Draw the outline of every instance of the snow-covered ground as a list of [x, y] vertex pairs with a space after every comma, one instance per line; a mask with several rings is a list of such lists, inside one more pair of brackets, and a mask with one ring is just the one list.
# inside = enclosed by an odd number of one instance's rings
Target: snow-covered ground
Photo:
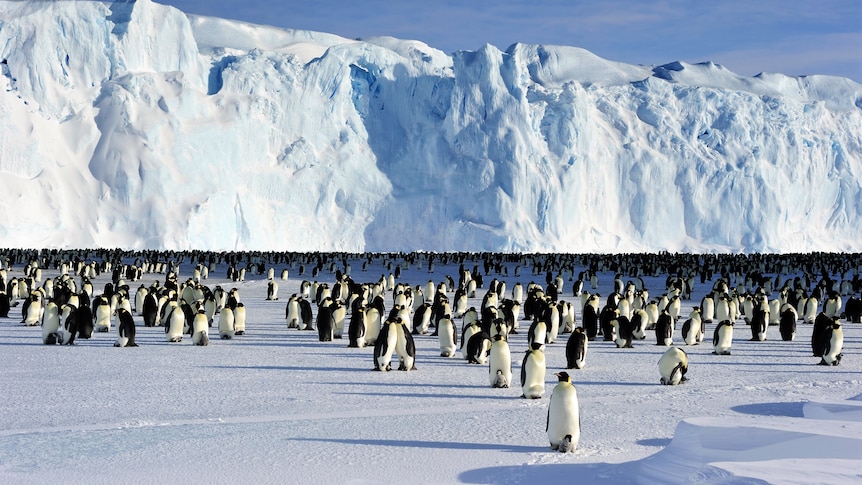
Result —
[[[800, 324], [797, 340], [785, 343], [771, 327], [766, 342], [750, 342], [748, 328], [739, 320], [730, 356], [713, 355], [709, 337], [698, 346], [683, 346], [690, 358], [689, 380], [680, 386], [660, 386], [657, 362], [665, 348], [656, 346], [652, 332], [632, 349], [619, 349], [611, 342], [591, 341], [584, 369], [570, 371], [578, 391], [582, 424], [581, 441], [575, 453], [562, 454], [549, 449], [544, 425], [555, 373], [565, 368], [565, 334], [547, 346], [546, 392], [543, 400], [522, 400], [520, 388], [491, 389], [486, 366], [469, 364], [460, 357], [440, 358], [437, 337], [417, 334], [416, 371], [373, 372], [373, 348], [348, 348], [346, 339], [320, 343], [316, 332], [287, 329], [284, 317], [286, 301], [304, 279], [333, 283], [335, 278], [327, 267], [315, 278], [298, 274], [298, 265], [274, 264], [280, 300], [266, 301], [266, 275], [248, 274], [244, 283], [226, 280], [226, 265], [220, 264], [203, 284], [237, 289], [248, 310], [247, 334], [220, 341], [214, 327], [210, 346], [194, 347], [187, 336], [181, 343], [167, 343], [163, 328], [145, 328], [136, 314], [138, 348], [115, 348], [116, 330], [65, 347], [42, 345], [40, 328], [21, 325], [20, 304], [0, 324], [3, 370], [0, 379], [0, 483], [349, 483], [354, 484], [511, 483], [859, 483], [862, 467], [862, 324], [844, 324], [844, 358], [838, 367], [820, 366], [810, 352], [811, 325]], [[457, 263], [437, 263], [432, 274], [424, 263], [406, 267], [398, 281], [414, 285], [458, 279]], [[519, 278], [514, 276], [515, 263], [507, 263], [509, 277], [491, 272], [470, 305], [478, 307], [493, 277], [507, 282], [507, 297], [516, 281], [545, 283], [525, 265]], [[353, 259], [352, 276], [356, 282], [375, 282], [392, 271], [376, 258], [366, 271]], [[514, 380], [517, 385], [528, 322], [521, 322], [521, 332], [510, 336]], [[664, 274], [643, 279], [655, 298], [665, 291]], [[608, 296], [613, 286], [613, 272], [599, 272], [598, 293]], [[567, 276], [561, 298], [574, 303], [580, 323], [581, 309]], [[684, 302], [684, 315], [712, 285], [697, 283], [691, 301]], [[130, 287], [164, 280], [163, 274], [148, 274]], [[97, 295], [109, 279], [105, 273], [94, 280]], [[179, 282], [191, 277], [190, 264], [181, 265]], [[289, 270], [288, 281], [278, 280], [283, 267]], [[43, 278], [56, 276], [56, 270], [45, 269]], [[19, 264], [8, 274], [23, 276]], [[673, 343], [683, 344], [677, 328]]]

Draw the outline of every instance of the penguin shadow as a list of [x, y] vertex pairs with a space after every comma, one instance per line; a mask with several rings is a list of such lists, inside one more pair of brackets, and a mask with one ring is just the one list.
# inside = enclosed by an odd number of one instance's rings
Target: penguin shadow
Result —
[[[593, 463], [588, 464], [572, 463], [556, 463], [552, 464], [532, 464], [528, 467], [520, 466], [488, 467], [465, 471], [458, 476], [460, 483], [475, 484], [508, 485], [546, 483], [612, 483], [621, 485], [636, 484], [637, 472], [626, 471], [630, 468], [623, 464]], [[540, 450], [552, 453], [547, 447]]]
[[454, 450], [477, 451], [500, 451], [512, 453], [533, 453], [545, 451], [549, 448], [489, 443], [472, 443], [462, 442], [428, 441], [381, 439], [352, 439], [310, 438], [300, 438], [285, 438], [291, 441], [321, 442], [354, 445], [362, 445], [404, 448], [439, 449]]
[[[375, 381], [373, 382], [338, 382], [338, 386], [372, 386], [373, 388], [388, 387], [414, 387], [415, 383], [399, 382], [391, 383]], [[461, 384], [437, 384], [423, 383], [420, 387], [427, 388], [440, 388], [451, 389], [455, 388], [464, 389], [477, 389], [477, 385]], [[332, 385], [334, 382], [316, 382], [312, 384]]]
[[305, 372], [313, 371], [324, 372], [367, 372], [367, 369], [361, 369], [345, 367], [327, 367], [295, 366], [250, 366], [228, 365], [210, 365], [203, 368], [220, 369], [260, 370], [288, 371]]
[[796, 417], [800, 418], [804, 417], [803, 410], [804, 402], [776, 402], [772, 403], [756, 403], [734, 406], [730, 408], [732, 411], [744, 414], [759, 416]]
[[450, 394], [442, 393], [438, 394], [432, 393], [424, 393], [370, 392], [337, 392], [332, 394], [350, 395], [390, 397], [409, 398], [442, 398], [449, 399], [453, 398], [460, 399], [471, 399], [469, 400], [479, 399], [505, 401], [512, 402], [512, 395], [468, 395]]

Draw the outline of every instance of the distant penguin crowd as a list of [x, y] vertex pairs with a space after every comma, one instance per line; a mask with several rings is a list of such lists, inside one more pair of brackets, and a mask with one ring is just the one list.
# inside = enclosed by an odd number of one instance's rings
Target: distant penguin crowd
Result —
[[[543, 399], [549, 371], [558, 369], [548, 408], [546, 430], [552, 451], [574, 452], [580, 439], [579, 408], [573, 377], [588, 366], [588, 350], [598, 345], [624, 352], [638, 345], [658, 346], [658, 383], [672, 386], [687, 383], [690, 360], [685, 348], [699, 345], [712, 333], [712, 353], [717, 360], [733, 359], [735, 336], [757, 343], [772, 339], [795, 343], [800, 328], [810, 328], [811, 355], [821, 366], [839, 366], [843, 357], [843, 325], [862, 322], [861, 255], [828, 253], [773, 255], [620, 254], [612, 255], [459, 253], [319, 253], [0, 249], [0, 316], [10, 322], [18, 318], [11, 311], [20, 305], [20, 325], [39, 328], [45, 345], [75, 345], [100, 333], [116, 333], [115, 348], [140, 347], [139, 328], [161, 327], [167, 343], [208, 346], [222, 340], [227, 345], [254, 331], [255, 308], [240, 300], [240, 289], [247, 279], [266, 279], [266, 291], [261, 304], [283, 307], [284, 331], [306, 331], [322, 345], [336, 341], [365, 353], [368, 367], [378, 372], [418, 370], [416, 339], [432, 339], [441, 359], [459, 358], [466, 364], [486, 369], [488, 386], [497, 389], [515, 388], [522, 399]], [[549, 362], [544, 351], [553, 344], [564, 347], [565, 361]], [[404, 281], [408, 268], [413, 276], [425, 271], [433, 277], [425, 281]], [[223, 284], [207, 285], [206, 280], [222, 269]], [[665, 280], [661, 288], [646, 288], [645, 278]], [[598, 293], [600, 278], [612, 283], [606, 296]], [[708, 288], [701, 300], [691, 301], [695, 287]], [[293, 294], [278, 295], [280, 285], [299, 289]], [[458, 268], [453, 274], [440, 276], [435, 268]], [[367, 277], [369, 268], [384, 269], [379, 278]], [[107, 281], [98, 290], [93, 281]], [[513, 360], [521, 366], [513, 374]]]

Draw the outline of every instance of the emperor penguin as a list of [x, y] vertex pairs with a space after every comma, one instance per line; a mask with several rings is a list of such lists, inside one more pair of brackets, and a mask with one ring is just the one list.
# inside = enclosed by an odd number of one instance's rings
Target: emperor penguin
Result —
[[722, 320], [717, 325], [713, 333], [713, 343], [714, 349], [713, 354], [720, 355], [730, 355], [733, 336], [733, 323], [729, 320]]
[[708, 323], [712, 323], [713, 319], [715, 315], [715, 303], [712, 294], [707, 294], [702, 298], [700, 307], [701, 311], [702, 321], [704, 324]]
[[209, 346], [209, 339], [208, 332], [209, 324], [207, 316], [203, 309], [200, 309], [194, 316], [192, 324], [192, 343], [196, 346]]
[[497, 334], [491, 340], [489, 356], [488, 359], [490, 384], [492, 388], [509, 388], [511, 382], [512, 372], [510, 347], [507, 340], [506, 335]]
[[98, 297], [94, 303], [95, 308], [93, 312], [95, 320], [95, 325], [94, 330], [97, 332], [110, 332], [111, 326], [111, 315], [112, 313], [109, 301], [103, 297]]
[[228, 340], [233, 338], [235, 334], [235, 316], [233, 311], [230, 307], [226, 307], [220, 312], [219, 316], [218, 329], [221, 340]]
[[183, 338], [186, 320], [184, 312], [179, 308], [174, 308], [171, 313], [168, 324], [165, 328], [165, 330], [167, 341], [172, 343], [181, 342]]
[[[77, 307], [71, 304], [68, 304], [64, 306], [69, 306], [72, 310], [69, 315], [75, 319], [77, 328], [78, 338], [87, 339], [92, 337], [94, 330], [94, 326], [93, 315], [90, 307], [86, 305], [85, 306]], [[67, 328], [69, 327], [68, 321], [66, 324]]]
[[[65, 345], [72, 345], [75, 339], [79, 334], [78, 309], [70, 305], [65, 304], [60, 307], [60, 319], [62, 323], [60, 329], [60, 344]], [[92, 321], [90, 318], [89, 322], [92, 326]]]
[[789, 303], [784, 303], [781, 307], [779, 326], [779, 332], [783, 341], [793, 341], [796, 335], [798, 315], [794, 306]]
[[632, 335], [634, 340], [644, 340], [646, 337], [646, 329], [649, 319], [647, 312], [643, 309], [635, 309], [631, 320], [632, 328]]
[[456, 326], [450, 314], [446, 314], [438, 322], [438, 326], [437, 331], [441, 357], [452, 357], [455, 355], [457, 344], [457, 333]]
[[686, 380], [685, 375], [688, 369], [688, 361], [686, 352], [678, 347], [672, 347], [663, 354], [658, 362], [658, 366], [660, 375], [660, 382], [664, 385], [677, 385]]
[[702, 315], [700, 310], [698, 307], [694, 307], [688, 318], [682, 325], [682, 333], [683, 339], [686, 345], [696, 345], [702, 341], [703, 337], [703, 330]]
[[339, 301], [337, 300], [331, 303], [331, 310], [333, 329], [333, 338], [338, 339], [342, 339], [347, 321], [347, 307]]
[[832, 328], [833, 323], [837, 323], [838, 317], [829, 317], [821, 311], [817, 316], [813, 323], [813, 328], [811, 342], [813, 356], [818, 357], [822, 357], [826, 351], [826, 348], [828, 344], [828, 338], [826, 337], [827, 329]]
[[765, 308], [760, 305], [756, 305], [753, 309], [753, 314], [750, 321], [750, 329], [752, 334], [751, 341], [765, 341], [769, 320], [769, 315], [768, 308]]
[[531, 399], [541, 399], [544, 393], [545, 385], [546, 361], [543, 346], [534, 342], [526, 352], [522, 361], [520, 380], [522, 391], [522, 398]]
[[136, 330], [133, 318], [130, 312], [123, 307], [117, 309], [118, 323], [118, 338], [113, 345], [116, 347], [138, 347], [137, 343], [135, 341]]
[[589, 340], [583, 327], [577, 327], [569, 337], [566, 346], [566, 352], [567, 369], [583, 369], [585, 362], [585, 358], [587, 351], [588, 342]]
[[529, 346], [530, 345], [535, 342], [539, 343], [543, 345], [547, 342], [547, 333], [548, 335], [547, 324], [543, 321], [536, 318], [531, 325], [528, 331], [528, 336], [527, 341]]
[[22, 323], [26, 326], [35, 326], [40, 324], [43, 314], [43, 307], [40, 295], [34, 292], [26, 299], [22, 310], [23, 316]]
[[60, 310], [55, 302], [49, 300], [45, 305], [45, 310], [42, 322], [42, 336], [43, 344], [50, 345], [54, 345], [60, 343], [61, 338], [60, 329]]
[[462, 355], [465, 360], [470, 360], [470, 355], [468, 351], [468, 343], [473, 335], [481, 332], [481, 326], [478, 320], [475, 320], [464, 326], [461, 336], [461, 344], [460, 348]]
[[824, 307], [823, 311], [827, 316], [831, 317], [836, 316], [840, 316], [840, 312], [842, 308], [842, 299], [840, 294], [833, 291], [829, 295], [824, 303]]
[[820, 363], [822, 365], [830, 365], [835, 366], [839, 365], [843, 356], [842, 352], [843, 344], [843, 335], [840, 322], [837, 319], [837, 317], [832, 317], [834, 321], [825, 330], [822, 338], [825, 343]]
[[351, 313], [350, 321], [348, 327], [348, 347], [353, 348], [363, 348], [366, 344], [366, 331], [365, 308], [360, 306]]
[[331, 307], [327, 304], [321, 304], [318, 308], [317, 321], [318, 337], [320, 342], [332, 341], [334, 330], [332, 312]]
[[396, 330], [396, 340], [395, 351], [399, 359], [399, 370], [406, 371], [416, 370], [415, 364], [416, 350], [415, 343], [411, 332], [408, 328], [404, 319], [398, 318], [396, 321], [395, 332]]
[[560, 372], [555, 374], [558, 378], [558, 382], [552, 391], [549, 404], [546, 425], [546, 430], [552, 451], [571, 452], [577, 448], [580, 436], [580, 425], [579, 406], [576, 389], [572, 383], [569, 374], [565, 372]]
[[373, 306], [370, 306], [365, 309], [365, 340], [367, 345], [371, 346], [375, 345], [377, 339], [382, 325], [382, 318], [379, 309]]
[[273, 279], [269, 279], [267, 286], [267, 292], [266, 299], [267, 301], [278, 300], [278, 291], [279, 287], [277, 282]]
[[488, 355], [490, 351], [491, 343], [490, 337], [488, 333], [480, 330], [480, 331], [472, 335], [467, 342], [467, 359], [468, 363], [485, 365], [488, 361]]
[[396, 327], [397, 323], [387, 318], [381, 325], [379, 334], [375, 342], [374, 349], [374, 370], [379, 371], [390, 371], [392, 357], [394, 353], [398, 337]]
[[297, 295], [293, 294], [288, 300], [285, 311], [285, 316], [287, 323], [287, 329], [295, 328], [299, 329], [300, 325], [300, 312], [299, 299]]
[[586, 333], [588, 340], [593, 341], [597, 336], [599, 324], [599, 294], [593, 294], [588, 299], [583, 308], [582, 319], [582, 323]]
[[233, 310], [234, 316], [234, 335], [244, 335], [246, 330], [246, 308], [242, 302], [238, 302], [236, 306]]
[[668, 346], [672, 345], [674, 326], [673, 319], [666, 309], [661, 311], [655, 326], [655, 332], [657, 341], [656, 345], [663, 346]]
[[610, 322], [613, 328], [614, 340], [617, 348], [633, 348], [632, 342], [633, 338], [633, 334], [631, 324], [628, 318], [622, 315], [619, 316]]

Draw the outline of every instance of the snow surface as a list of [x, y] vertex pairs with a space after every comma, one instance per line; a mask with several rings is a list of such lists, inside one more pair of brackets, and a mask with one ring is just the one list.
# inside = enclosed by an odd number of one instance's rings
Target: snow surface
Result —
[[[221, 263], [203, 284], [237, 289], [248, 310], [247, 334], [220, 341], [214, 327], [209, 347], [193, 347], [189, 341], [166, 343], [163, 328], [145, 328], [136, 315], [138, 348], [115, 348], [116, 330], [64, 347], [42, 345], [40, 328], [20, 325], [20, 304], [0, 324], [3, 365], [0, 413], [0, 483], [129, 483], [133, 482], [415, 484], [470, 483], [704, 483], [851, 484], [862, 479], [862, 325], [845, 323], [844, 359], [838, 367], [819, 366], [810, 349], [811, 325], [800, 324], [796, 341], [783, 342], [772, 327], [765, 342], [749, 342], [745, 323], [739, 320], [730, 356], [712, 355], [708, 337], [702, 345], [684, 347], [690, 358], [688, 381], [678, 386], [660, 386], [657, 361], [666, 348], [655, 346], [651, 332], [632, 349], [618, 349], [612, 342], [590, 341], [585, 369], [570, 371], [578, 391], [582, 430], [579, 448], [569, 455], [550, 451], [544, 426], [555, 373], [564, 368], [566, 334], [547, 346], [546, 396], [539, 400], [522, 400], [519, 388], [493, 389], [488, 384], [487, 366], [467, 364], [460, 356], [440, 358], [437, 337], [417, 334], [417, 371], [372, 372], [372, 348], [347, 348], [347, 339], [319, 343], [317, 333], [285, 328], [285, 303], [303, 279], [334, 284], [333, 269], [343, 269], [339, 255], [317, 275], [299, 274], [300, 262], [270, 263], [280, 287], [277, 301], [266, 301], [267, 276], [249, 272], [244, 282], [226, 280], [227, 266]], [[347, 255], [354, 281], [374, 283], [403, 263], [401, 282], [413, 286], [457, 277], [457, 263], [437, 260], [432, 274], [422, 256], [412, 265], [397, 257], [376, 257], [365, 272], [359, 259]], [[533, 274], [530, 259], [523, 259], [521, 277], [514, 277], [516, 262], [504, 263], [509, 276], [492, 271], [470, 305], [478, 307], [492, 277], [507, 282], [507, 297], [516, 281], [544, 283], [544, 274]], [[514, 376], [519, 376], [528, 322], [520, 321], [521, 332], [510, 336]], [[665, 292], [665, 273], [643, 277], [653, 298]], [[608, 296], [612, 289], [614, 272], [601, 270], [595, 292]], [[132, 290], [165, 279], [165, 274], [147, 273], [140, 282], [127, 282]], [[696, 304], [713, 283], [697, 284], [684, 309]], [[581, 311], [567, 276], [560, 296]], [[192, 278], [190, 259], [180, 265], [179, 282]], [[97, 295], [110, 277], [104, 273], [93, 280]], [[22, 264], [16, 264], [8, 275], [22, 278]], [[45, 268], [42, 278], [55, 277], [59, 271]], [[673, 340], [682, 345], [678, 324]], [[286, 267], [289, 280], [278, 279]], [[85, 260], [102, 260], [93, 252]]]
[[313, 250], [456, 250], [606, 252], [645, 251], [860, 251], [862, 238], [862, 86], [848, 79], [825, 76], [791, 77], [774, 73], [743, 77], [713, 63], [636, 66], [605, 60], [577, 47], [514, 44], [503, 51], [492, 45], [449, 55], [420, 42], [383, 37], [355, 40], [324, 33], [282, 29], [185, 14], [172, 7], [142, 0], [132, 2], [0, 1], [0, 190], [5, 195], [0, 237], [8, 247], [126, 247], [131, 248]]

